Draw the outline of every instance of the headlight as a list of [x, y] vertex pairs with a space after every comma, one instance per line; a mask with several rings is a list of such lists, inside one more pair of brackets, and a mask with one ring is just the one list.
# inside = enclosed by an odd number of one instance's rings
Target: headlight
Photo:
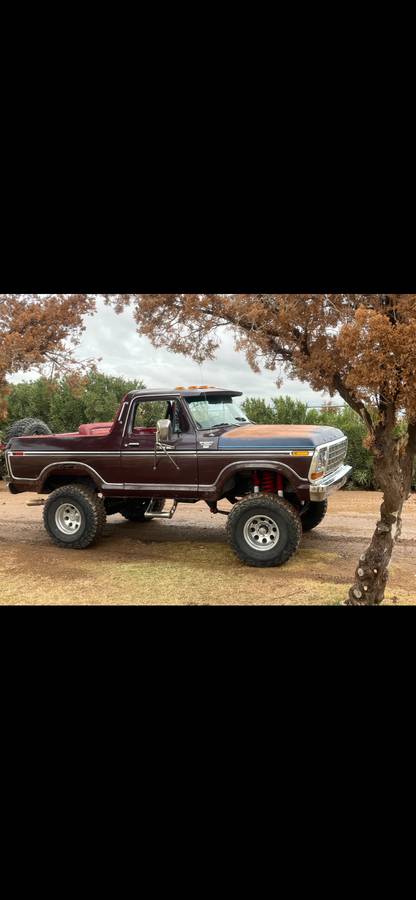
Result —
[[316, 481], [317, 480], [324, 477], [326, 474], [329, 462], [329, 447], [324, 447], [316, 449], [310, 471], [310, 480]]

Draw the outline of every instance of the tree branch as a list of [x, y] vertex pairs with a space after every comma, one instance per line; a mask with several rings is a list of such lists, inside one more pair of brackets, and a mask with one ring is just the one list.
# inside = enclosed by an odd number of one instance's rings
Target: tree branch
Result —
[[338, 372], [334, 379], [334, 385], [340, 395], [347, 403], [360, 417], [364, 422], [371, 435], [374, 435], [375, 431], [374, 423], [368, 410], [363, 402], [355, 397], [349, 390], [343, 381], [340, 374]]

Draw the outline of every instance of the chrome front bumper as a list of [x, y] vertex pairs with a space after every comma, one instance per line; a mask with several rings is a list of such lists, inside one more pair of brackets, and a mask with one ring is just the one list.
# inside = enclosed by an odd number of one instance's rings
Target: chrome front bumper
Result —
[[352, 466], [344, 466], [324, 478], [317, 483], [310, 486], [310, 500], [313, 502], [322, 502], [329, 496], [336, 491], [340, 490], [347, 482], [352, 472]]

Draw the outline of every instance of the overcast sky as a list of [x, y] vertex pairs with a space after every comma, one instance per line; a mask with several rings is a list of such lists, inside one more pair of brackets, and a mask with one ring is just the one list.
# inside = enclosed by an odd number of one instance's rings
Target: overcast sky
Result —
[[[242, 391], [247, 396], [259, 396], [267, 399], [277, 394], [275, 373], [264, 370], [259, 374], [253, 373], [246, 361], [244, 354], [234, 352], [232, 335], [225, 333], [216, 360], [199, 365], [185, 356], [155, 349], [147, 338], [139, 337], [132, 312], [128, 309], [119, 316], [99, 300], [96, 315], [86, 317], [86, 330], [76, 354], [80, 359], [102, 357], [97, 367], [105, 373], [143, 381], [148, 388], [171, 389], [178, 385], [208, 384]], [[287, 380], [278, 392], [293, 396], [311, 405], [323, 404], [327, 398], [325, 394], [312, 392], [308, 385], [295, 381]], [[15, 382], [23, 379], [15, 375], [11, 380]]]

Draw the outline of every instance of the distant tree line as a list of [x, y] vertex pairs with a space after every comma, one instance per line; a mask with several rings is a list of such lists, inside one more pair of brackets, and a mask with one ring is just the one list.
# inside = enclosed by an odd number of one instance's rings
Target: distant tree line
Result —
[[106, 375], [92, 368], [87, 374], [69, 374], [63, 377], [50, 379], [41, 377], [33, 381], [10, 385], [7, 420], [2, 422], [1, 431], [5, 433], [9, 425], [22, 418], [31, 417], [44, 421], [54, 433], [65, 432], [76, 432], [81, 424], [99, 421], [112, 421], [119, 404], [127, 392], [144, 386], [142, 382]]

